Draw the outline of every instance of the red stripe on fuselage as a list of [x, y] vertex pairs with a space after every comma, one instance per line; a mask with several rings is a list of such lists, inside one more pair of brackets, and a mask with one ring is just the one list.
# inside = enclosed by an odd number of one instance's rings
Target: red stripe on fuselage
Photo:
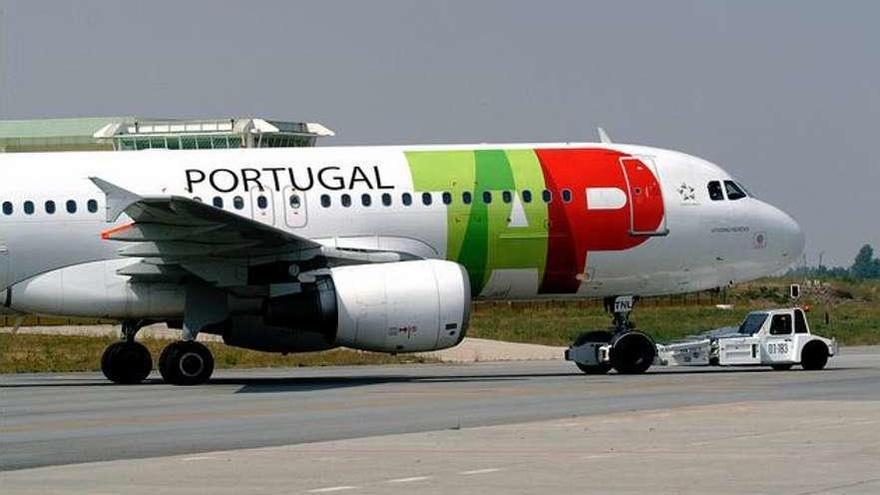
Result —
[[[633, 203], [638, 210], [634, 211], [638, 230], [653, 230], [659, 226], [663, 216], [663, 205], [659, 182], [649, 168], [641, 162], [631, 161], [636, 167], [628, 166], [629, 187], [619, 159], [628, 155], [615, 151], [599, 149], [536, 149], [536, 154], [540, 162], [546, 185], [554, 197], [548, 205], [549, 232], [547, 260], [543, 279], [539, 288], [539, 294], [576, 293], [585, 269], [589, 251], [614, 251], [628, 249], [645, 242], [647, 237], [631, 236], [629, 190], [638, 190], [639, 195]], [[610, 210], [588, 210], [586, 188], [619, 188], [628, 196], [627, 204], [622, 208]], [[563, 202], [563, 190], [571, 191], [571, 202]]]

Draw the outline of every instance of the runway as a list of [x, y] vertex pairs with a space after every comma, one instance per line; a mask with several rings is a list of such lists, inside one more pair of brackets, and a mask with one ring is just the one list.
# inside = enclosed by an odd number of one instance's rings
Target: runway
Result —
[[[624, 443], [644, 435], [632, 418], [654, 418], [658, 431], [668, 428], [671, 436], [660, 443], [717, 442], [719, 432], [759, 436], [781, 431], [793, 433], [792, 443], [780, 445], [778, 452], [803, 453], [803, 431], [823, 431], [833, 436], [812, 438], [815, 449], [839, 435], [850, 435], [852, 467], [859, 467], [857, 453], [865, 454], [865, 472], [880, 472], [880, 348], [849, 348], [831, 362], [828, 370], [776, 372], [763, 369], [655, 369], [643, 376], [583, 376], [568, 362], [520, 362], [406, 366], [220, 371], [209, 385], [191, 388], [167, 386], [155, 379], [143, 386], [108, 385], [98, 374], [2, 375], [3, 421], [0, 430], [2, 485], [28, 493], [28, 479], [40, 478], [43, 492], [78, 492], [72, 480], [102, 469], [122, 475], [137, 467], [139, 473], [159, 469], [167, 480], [175, 480], [172, 467], [220, 459], [256, 462], [282, 458], [292, 492], [347, 487], [338, 491], [365, 489], [364, 475], [407, 480], [387, 486], [398, 487], [437, 478], [440, 474], [490, 470], [447, 477], [450, 483], [468, 476], [510, 482], [516, 462], [495, 466], [491, 458], [501, 452], [525, 454], [516, 441], [545, 446], [543, 452], [568, 449], [566, 431], [583, 432], [592, 428]], [[327, 452], [368, 452], [368, 460], [351, 453], [335, 474], [350, 471], [351, 481], [333, 486], [334, 476], [314, 480], [314, 457], [326, 457]], [[608, 452], [600, 437], [591, 437], [582, 454]], [[880, 486], [860, 472], [850, 473], [872, 494]], [[436, 463], [419, 471], [410, 469], [415, 457]], [[479, 446], [476, 454], [453, 450], [442, 456], [443, 448]], [[582, 463], [565, 458], [560, 476]], [[624, 425], [618, 434], [604, 426], [616, 422]], [[609, 472], [614, 471], [614, 456], [605, 457]], [[683, 417], [701, 426], [691, 431]], [[277, 449], [240, 450], [271, 446], [290, 446]], [[274, 478], [268, 473], [255, 486]], [[217, 482], [219, 493], [230, 485]], [[689, 449], [699, 462], [700, 451]], [[190, 469], [180, 472], [182, 483]], [[44, 484], [57, 478], [59, 486]], [[347, 457], [330, 455], [336, 462]]]

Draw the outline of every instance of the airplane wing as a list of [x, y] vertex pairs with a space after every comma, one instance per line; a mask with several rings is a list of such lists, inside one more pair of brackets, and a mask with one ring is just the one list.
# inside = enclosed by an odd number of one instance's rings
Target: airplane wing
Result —
[[91, 177], [92, 182], [106, 194], [107, 223], [115, 223], [123, 213], [134, 222], [116, 226], [101, 233], [102, 239], [127, 242], [119, 251], [120, 255], [144, 260], [123, 269], [120, 274], [149, 280], [178, 279], [189, 273], [221, 286], [249, 285], [249, 268], [279, 262], [292, 262], [314, 267], [348, 264], [400, 261], [408, 256], [404, 253], [333, 248], [248, 218], [181, 196], [142, 196], [97, 177]]

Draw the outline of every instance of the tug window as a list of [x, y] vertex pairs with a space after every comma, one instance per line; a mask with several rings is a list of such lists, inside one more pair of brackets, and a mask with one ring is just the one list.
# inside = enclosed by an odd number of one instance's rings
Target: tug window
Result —
[[244, 201], [242, 197], [240, 196], [235, 196], [233, 200], [233, 204], [235, 209], [240, 210], [244, 208]]
[[572, 198], [572, 194], [570, 190], [568, 189], [563, 189], [562, 192], [562, 198], [563, 202], [567, 203], [571, 202]]
[[392, 198], [391, 194], [387, 193], [383, 193], [382, 196], [382, 204], [385, 206], [391, 206], [392, 202]]
[[349, 194], [343, 194], [341, 197], [341, 203], [343, 207], [350, 207], [352, 203], [351, 198]]
[[224, 202], [222, 197], [216, 196], [215, 196], [212, 201], [213, 206], [217, 207], [222, 209], [224, 206]]
[[55, 202], [51, 200], [49, 200], [44, 203], [45, 210], [47, 214], [54, 214], [56, 210]]
[[711, 200], [715, 201], [719, 201], [724, 199], [721, 183], [718, 181], [712, 181], [708, 183], [708, 189], [709, 195]]
[[484, 191], [482, 194], [482, 199], [484, 203], [489, 204], [492, 202], [492, 193], [489, 191]]
[[790, 315], [786, 314], [778, 314], [773, 316], [771, 321], [770, 334], [773, 335], [783, 335], [792, 333], [792, 320]]
[[363, 207], [367, 207], [371, 206], [372, 200], [371, 196], [369, 194], [365, 193], [363, 193], [361, 199]]
[[546, 189], [542, 191], [542, 200], [546, 203], [550, 203], [552, 200], [552, 192]]
[[72, 214], [76, 213], [77, 209], [77, 205], [75, 201], [73, 200], [68, 200], [66, 203], [66, 209], [68, 213]]
[[799, 309], [795, 309], [794, 313], [795, 315], [795, 333], [808, 333], [807, 328], [806, 320], [803, 311]]
[[443, 192], [442, 195], [442, 200], [445, 205], [448, 205], [452, 203], [452, 194], [449, 192]]
[[732, 181], [724, 181], [724, 183], [728, 199], [731, 200], [736, 200], [741, 199], [746, 197], [747, 195], [737, 184]]
[[506, 190], [502, 192], [502, 199], [504, 203], [511, 203], [512, 201], [512, 192]]
[[410, 193], [403, 193], [401, 197], [402, 203], [406, 206], [410, 206], [412, 203], [412, 197]]
[[524, 203], [530, 203], [532, 200], [532, 194], [530, 190], [526, 190], [522, 191], [522, 199]]
[[24, 210], [25, 214], [29, 215], [33, 214], [35, 210], [34, 203], [31, 201], [25, 201], [23, 207], [24, 205]]
[[[257, 197], [257, 202], [258, 208], [262, 209], [266, 209], [268, 206], [268, 201], [266, 197], [266, 196], [261, 195]], [[293, 201], [292, 197], [290, 201]]]
[[3, 212], [5, 215], [11, 215], [13, 212], [13, 206], [11, 202], [7, 201], [3, 202], [2, 206]]
[[430, 192], [423, 192], [421, 198], [422, 196], [422, 203], [427, 206], [432, 204], [432, 200], [433, 200], [432, 196]]
[[[87, 203], [87, 210], [92, 213], [96, 213], [98, 210], [98, 204], [96, 200], [92, 199], [89, 199]], [[33, 208], [31, 205], [31, 209]]]
[[325, 194], [324, 193], [321, 197], [321, 205], [326, 208], [331, 206], [331, 200], [329, 195]]
[[465, 204], [471, 204], [472, 202], [472, 193], [467, 191], [466, 191], [462, 193], [462, 202]]

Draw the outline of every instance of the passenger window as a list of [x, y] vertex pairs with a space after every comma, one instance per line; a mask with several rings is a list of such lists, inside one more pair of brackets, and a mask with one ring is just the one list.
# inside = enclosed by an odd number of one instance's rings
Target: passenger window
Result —
[[215, 196], [212, 201], [213, 206], [214, 206], [221, 209], [224, 207], [224, 202], [222, 197], [216, 196]]
[[712, 181], [708, 183], [708, 189], [709, 195], [711, 200], [715, 201], [719, 201], [724, 199], [721, 183], [718, 181]]
[[552, 200], [552, 192], [546, 189], [542, 191], [542, 200], [546, 203], [550, 203]]
[[462, 202], [465, 204], [471, 204], [472, 202], [472, 193], [467, 191], [466, 191], [462, 193]]
[[563, 202], [567, 203], [571, 202], [572, 198], [572, 194], [570, 190], [568, 189], [563, 189], [562, 192], [562, 198]]
[[410, 206], [412, 203], [412, 197], [410, 193], [403, 193], [401, 197], [402, 203], [406, 206]]
[[5, 215], [11, 215], [13, 212], [13, 206], [11, 202], [7, 201], [3, 202], [2, 206], [3, 212]]
[[391, 194], [387, 193], [383, 193], [382, 196], [382, 204], [387, 207], [387, 206], [391, 206], [392, 202], [392, 198]]
[[75, 201], [73, 200], [68, 200], [66, 203], [66, 209], [68, 213], [72, 214], [76, 213], [77, 209], [77, 205]]
[[351, 198], [349, 194], [343, 194], [341, 197], [341, 203], [343, 207], [350, 207], [352, 203]]
[[240, 210], [244, 208], [244, 201], [242, 197], [240, 196], [235, 196], [233, 200], [233, 204], [235, 209]]
[[447, 205], [451, 204], [452, 200], [452, 194], [449, 192], [443, 192], [442, 195], [442, 200], [445, 205]]
[[502, 201], [505, 203], [511, 203], [512, 201], [512, 192], [506, 190], [502, 192]]
[[331, 206], [331, 200], [329, 195], [325, 194], [323, 194], [320, 201], [322, 206], [323, 207], [327, 208]]
[[795, 333], [803, 334], [808, 333], [806, 320], [803, 311], [799, 309], [795, 309]]
[[787, 314], [779, 314], [774, 316], [771, 322], [770, 333], [772, 335], [784, 335], [791, 334], [792, 326], [791, 316]]
[[746, 197], [747, 195], [737, 184], [732, 181], [724, 181], [724, 183], [728, 199], [731, 200], [736, 200], [741, 199]]
[[530, 190], [526, 190], [522, 191], [522, 199], [524, 203], [530, 203], [532, 200], [532, 194]]
[[[292, 194], [289, 198], [289, 204], [291, 208], [295, 210], [300, 208], [302, 206], [302, 202], [301, 197], [297, 194]], [[325, 195], [321, 199], [326, 198], [327, 203], [324, 207], [329, 206], [329, 196]], [[264, 197], [260, 196], [262, 198]]]
[[492, 195], [490, 191], [484, 191], [482, 194], [482, 199], [485, 204], [490, 204], [492, 201]]
[[372, 199], [370, 195], [366, 193], [364, 193], [361, 198], [363, 207], [367, 207], [371, 206]]
[[[268, 201], [266, 197], [266, 196], [261, 195], [257, 197], [257, 202], [258, 208], [262, 209], [266, 209], [268, 206]], [[291, 201], [293, 201], [293, 197], [292, 196]], [[297, 203], [298, 201], [298, 196], [297, 198]]]
[[47, 214], [54, 214], [56, 210], [56, 207], [54, 201], [50, 200], [49, 200], [44, 203], [45, 210]]
[[35, 210], [34, 203], [31, 201], [25, 201], [23, 207], [25, 214], [29, 215], [33, 214]]
[[427, 192], [423, 192], [421, 198], [422, 196], [422, 203], [427, 206], [432, 204], [432, 197], [431, 193]]
[[[92, 199], [91, 199], [87, 201], [87, 210], [92, 213], [96, 213], [98, 210], [98, 204], [96, 200]], [[32, 205], [30, 209], [33, 209]]]
[[195, 196], [194, 195], [193, 200], [197, 202], [202, 202], [202, 198], [197, 196]]

